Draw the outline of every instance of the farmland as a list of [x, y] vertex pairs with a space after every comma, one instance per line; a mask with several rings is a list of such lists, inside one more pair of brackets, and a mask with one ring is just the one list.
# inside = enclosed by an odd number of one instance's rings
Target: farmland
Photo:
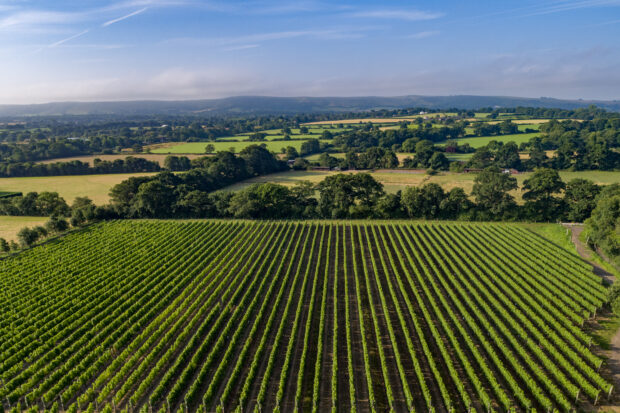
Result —
[[416, 223], [378, 222], [117, 221], [98, 224], [0, 262], [0, 378], [0, 403], [6, 408], [172, 411], [292, 410], [317, 411], [393, 411], [541, 410], [586, 408], [607, 398], [613, 388], [598, 371], [604, 361], [590, 349], [591, 337], [581, 328], [604, 302], [605, 288], [589, 266], [574, 254], [515, 224]]
[[77, 197], [88, 197], [98, 205], [106, 204], [109, 199], [108, 195], [111, 188], [115, 185], [131, 177], [152, 175], [152, 173], [135, 173], [133, 174], [113, 174], [91, 175], [80, 175], [49, 177], [30, 177], [8, 178], [0, 178], [0, 189], [4, 191], [18, 191], [24, 193], [49, 191], [58, 192], [69, 204]]
[[43, 225], [48, 219], [47, 217], [12, 216], [0, 216], [0, 238], [3, 238], [9, 241], [12, 240], [17, 240], [17, 234], [19, 230], [26, 226], [30, 227], [39, 225]]
[[263, 142], [241, 141], [225, 141], [203, 142], [192, 142], [188, 143], [180, 142], [175, 143], [173, 142], [161, 145], [152, 145], [151, 152], [155, 154], [205, 154], [206, 145], [210, 144], [213, 145], [215, 151], [227, 151], [231, 148], [234, 148], [234, 152], [239, 152], [247, 146], [265, 144], [268, 150], [280, 153], [284, 147], [290, 146], [294, 147], [299, 151], [304, 140], [290, 140], [286, 141], [267, 141]]

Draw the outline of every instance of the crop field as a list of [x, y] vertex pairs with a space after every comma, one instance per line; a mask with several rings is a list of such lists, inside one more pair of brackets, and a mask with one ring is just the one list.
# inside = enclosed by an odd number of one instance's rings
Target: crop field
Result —
[[581, 327], [604, 302], [605, 288], [589, 267], [574, 254], [515, 224], [343, 222], [150, 221], [118, 221], [98, 224], [0, 262], [0, 403], [4, 409], [167, 411], [367, 411], [447, 411], [566, 410], [591, 406], [607, 398], [613, 388], [598, 371], [604, 361], [590, 349], [591, 338]]

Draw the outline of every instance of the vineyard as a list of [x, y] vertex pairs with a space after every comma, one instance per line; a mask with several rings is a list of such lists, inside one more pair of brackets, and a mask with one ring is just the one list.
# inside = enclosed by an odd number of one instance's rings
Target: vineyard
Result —
[[511, 224], [185, 221], [119, 221], [99, 224], [0, 261], [0, 410], [111, 411], [390, 411], [543, 411], [585, 408], [606, 400], [614, 389], [599, 372], [603, 360], [590, 349], [591, 340], [581, 327], [605, 301], [605, 288], [584, 261], [520, 226]]

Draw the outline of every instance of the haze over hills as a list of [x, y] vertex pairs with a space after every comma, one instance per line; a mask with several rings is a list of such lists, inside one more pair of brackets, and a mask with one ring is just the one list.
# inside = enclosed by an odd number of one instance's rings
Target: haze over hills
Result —
[[243, 96], [215, 99], [171, 101], [150, 100], [138, 101], [80, 102], [56, 102], [41, 104], [15, 105], [0, 105], [0, 117], [80, 115], [151, 115], [155, 114], [170, 115], [199, 115], [212, 114], [217, 115], [278, 114], [287, 114], [315, 112], [346, 111], [363, 111], [375, 109], [390, 109], [420, 107], [432, 109], [446, 109], [450, 108], [471, 109], [486, 107], [514, 107], [518, 106], [572, 109], [594, 105], [612, 111], [620, 111], [620, 100], [607, 101], [601, 100], [567, 100], [542, 97], [532, 98], [501, 96], [478, 96], [470, 95], [436, 96], [409, 95], [389, 97], [368, 96], [360, 97], [289, 97]]

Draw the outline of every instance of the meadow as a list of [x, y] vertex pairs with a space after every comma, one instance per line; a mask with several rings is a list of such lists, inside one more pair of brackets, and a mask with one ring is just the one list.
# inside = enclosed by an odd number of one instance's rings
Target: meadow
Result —
[[227, 151], [233, 148], [235, 153], [239, 152], [249, 145], [264, 144], [268, 150], [280, 153], [282, 149], [291, 146], [295, 148], [299, 151], [304, 140], [289, 140], [287, 141], [267, 141], [261, 142], [239, 141], [235, 142], [227, 141], [203, 142], [172, 142], [164, 144], [156, 144], [149, 147], [152, 153], [157, 154], [205, 154], [206, 145], [213, 145], [215, 152], [220, 151]]
[[[132, 153], [123, 153], [119, 154], [108, 154], [94, 155], [80, 156], [61, 158], [56, 158], [40, 161], [39, 163], [69, 162], [74, 161], [78, 161], [88, 163], [92, 166], [94, 163], [94, 159], [100, 159], [103, 161], [112, 161], [120, 159], [123, 160], [129, 156], [146, 159], [146, 160], [158, 162], [160, 166], [164, 167], [164, 162], [167, 154], [146, 154], [140, 153], [136, 154]], [[204, 154], [190, 154], [186, 155], [190, 159], [194, 159], [203, 156], [207, 156]]]
[[588, 408], [607, 399], [614, 389], [599, 371], [606, 361], [591, 348], [592, 338], [584, 329], [604, 302], [606, 289], [591, 267], [573, 253], [516, 224], [306, 221], [302, 222], [193, 221], [126, 221], [97, 224], [0, 261], [0, 378], [0, 408], [7, 410], [126, 411], [459, 411], [565, 411]]
[[496, 141], [505, 143], [510, 142], [514, 142], [518, 145], [522, 143], [527, 142], [532, 138], [541, 135], [538, 133], [521, 133], [519, 134], [514, 134], [494, 136], [474, 137], [469, 137], [458, 139], [456, 140], [460, 145], [467, 144], [474, 148], [477, 148], [488, 145], [492, 141]]
[[46, 217], [12, 216], [0, 216], [0, 238], [3, 238], [8, 241], [17, 241], [17, 233], [24, 227], [32, 227], [42, 225], [50, 219]]
[[130, 177], [154, 175], [152, 173], [135, 173], [131, 174], [112, 174], [90, 175], [81, 175], [41, 177], [0, 178], [0, 190], [5, 191], [18, 191], [25, 194], [28, 192], [42, 192], [46, 191], [57, 192], [70, 204], [77, 197], [89, 197], [95, 204], [100, 205], [107, 203], [109, 200], [109, 191], [115, 185]]

